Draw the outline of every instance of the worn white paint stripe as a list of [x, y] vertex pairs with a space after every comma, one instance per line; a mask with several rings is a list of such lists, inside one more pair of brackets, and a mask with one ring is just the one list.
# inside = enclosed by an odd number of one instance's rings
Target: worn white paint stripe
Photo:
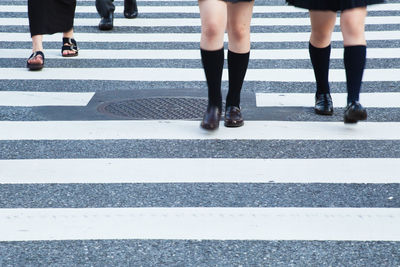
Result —
[[[199, 9], [198, 6], [140, 6], [139, 12], [143, 14], [146, 13], [199, 13]], [[300, 12], [304, 13], [308, 12], [306, 10], [288, 6], [255, 6], [254, 11], [255, 13], [259, 12], [278, 13], [285, 13]], [[0, 12], [27, 12], [27, 6], [25, 5], [16, 6], [10, 5], [0, 5]], [[76, 6], [76, 13], [98, 13], [94, 5], [92, 6]], [[121, 6], [117, 6], [115, 12], [121, 12], [124, 8]]]
[[[75, 39], [79, 42], [159, 42], [172, 42], [176, 43], [183, 42], [200, 42], [200, 33], [129, 33], [78, 33], [75, 34]], [[310, 37], [310, 32], [286, 32], [284, 33], [251, 33], [251, 42], [308, 42]], [[400, 40], [400, 31], [366, 31], [366, 40]], [[29, 33], [9, 33], [0, 33], [0, 41], [17, 42], [30, 42], [31, 40]], [[61, 34], [55, 34], [53, 35], [45, 35], [43, 39], [46, 42], [60, 42], [61, 38]], [[332, 35], [332, 41], [341, 41], [343, 40], [341, 32], [334, 32]], [[227, 35], [225, 35], [225, 42], [227, 39]]]
[[376, 184], [391, 183], [400, 183], [400, 158], [362, 158], [356, 159], [350, 158], [328, 159], [198, 159], [158, 159], [136, 158], [134, 159], [38, 159], [16, 160], [0, 160], [0, 184], [42, 184], [55, 183], [59, 184], [72, 183], [100, 183], [104, 184], [113, 183], [346, 183], [372, 183]]
[[[172, 0], [139, 0], [140, 5], [141, 4], [145, 4], [147, 2], [169, 2]], [[197, 3], [197, 1], [195, 0], [177, 0], [180, 2], [192, 2]], [[95, 0], [79, 0], [79, 2], [93, 2], [91, 3], [95, 4]], [[26, 0], [13, 0], [13, 2], [17, 2], [26, 3]], [[114, 0], [114, 3], [122, 3], [125, 1], [123, 0]]]
[[[79, 72], [74, 68], [45, 68], [39, 72], [32, 72], [28, 71], [24, 68], [0, 68], [0, 79], [7, 80], [93, 80], [116, 81], [205, 81], [203, 69], [165, 68], [79, 68]], [[245, 81], [265, 81], [288, 82], [315, 82], [314, 74], [312, 69], [249, 69], [246, 74]], [[364, 72], [363, 81], [400, 81], [400, 69], [366, 69]], [[331, 82], [342, 82], [346, 81], [345, 73], [343, 69], [330, 70], [330, 74], [329, 78]], [[224, 80], [228, 79], [227, 71], [225, 68], [222, 79]]]
[[64, 92], [40, 92], [18, 91], [0, 91], [0, 106], [24, 106], [28, 107], [39, 106], [86, 106], [95, 93], [93, 92], [86, 93]]
[[[199, 13], [199, 9], [198, 6], [140, 6], [139, 13]], [[304, 9], [297, 8], [290, 6], [280, 6], [254, 6], [254, 13], [308, 13], [308, 10]], [[373, 11], [400, 11], [400, 4], [395, 3], [393, 4], [374, 5], [368, 7], [368, 10]], [[27, 6], [25, 5], [16, 6], [14, 5], [0, 5], [0, 12], [27, 12]], [[92, 6], [77, 6], [76, 13], [98, 13], [94, 5]], [[116, 12], [122, 12], [123, 8], [122, 6], [116, 6]]]
[[[315, 93], [256, 93], [256, 103], [257, 107], [307, 107], [314, 106], [315, 102]], [[383, 108], [400, 108], [400, 93], [361, 93], [360, 100], [364, 107]], [[342, 107], [346, 106], [347, 102], [347, 94], [343, 93], [333, 93], [331, 94], [334, 105], [338, 107]]]
[[0, 241], [71, 240], [145, 239], [170, 240], [308, 240], [373, 241], [400, 241], [400, 209], [396, 208], [96, 208], [74, 209], [0, 209]]
[[[139, 49], [113, 50], [101, 50], [81, 49], [79, 53], [79, 57], [67, 58], [62, 58], [59, 49], [46, 49], [44, 52], [47, 59], [55, 59], [53, 58], [68, 60], [91, 59], [200, 59], [200, 52], [198, 49], [178, 50]], [[308, 49], [252, 49], [250, 55], [251, 59], [268, 59], [272, 60], [287, 59], [309, 59], [309, 53]], [[400, 58], [400, 48], [368, 48], [367, 53], [367, 57], [371, 59], [388, 58], [392, 59], [396, 58]], [[27, 58], [30, 53], [30, 49], [0, 49], [0, 58]], [[343, 59], [343, 49], [331, 49], [331, 59]]]
[[221, 126], [218, 131], [210, 132], [201, 130], [198, 121], [184, 121], [180, 120], [168, 121], [153, 121], [147, 120], [143, 121], [0, 121], [0, 140], [99, 140], [122, 139], [142, 139], [199, 140], [219, 139], [224, 140], [340, 140], [400, 140], [400, 122], [366, 122], [355, 125], [346, 125], [342, 122], [308, 122], [286, 121], [246, 121], [244, 127], [234, 129]]
[[[134, 20], [130, 20], [117, 18], [118, 19], [114, 19], [114, 26], [117, 27], [127, 26], [142, 27], [172, 27], [195, 26], [201, 26], [200, 18], [156, 18], [152, 19], [148, 18], [138, 18]], [[310, 18], [253, 18], [251, 22], [251, 26], [310, 26]], [[374, 16], [372, 17], [366, 17], [366, 25], [396, 24], [400, 24], [400, 16]], [[28, 26], [29, 22], [27, 18], [0, 18], [0, 25], [7, 26]], [[74, 18], [74, 26], [98, 26], [99, 20], [98, 18]], [[341, 21], [337, 20], [335, 24], [339, 25]]]

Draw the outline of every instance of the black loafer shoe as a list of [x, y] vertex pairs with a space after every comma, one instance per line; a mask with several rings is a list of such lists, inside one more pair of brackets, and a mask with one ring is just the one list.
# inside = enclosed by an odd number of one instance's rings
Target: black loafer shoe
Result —
[[136, 0], [124, 0], [124, 14], [125, 18], [130, 18], [128, 19], [135, 18], [138, 16], [138, 10]]
[[367, 118], [367, 112], [365, 108], [357, 101], [353, 101], [355, 102], [350, 102], [347, 106], [344, 113], [344, 123], [356, 123], [360, 120], [366, 120]]
[[244, 125], [244, 123], [240, 108], [235, 106], [230, 106], [226, 108], [224, 121], [224, 125], [227, 127], [240, 127]]
[[216, 106], [209, 106], [207, 109], [206, 113], [205, 113], [202, 121], [200, 126], [204, 129], [209, 130], [214, 130], [218, 129], [221, 116], [221, 109]]
[[100, 22], [98, 26], [100, 30], [109, 30], [113, 29], [113, 23], [114, 15], [112, 11], [107, 17], [102, 17]]
[[323, 115], [332, 115], [333, 113], [333, 104], [331, 96], [329, 93], [326, 93], [322, 94], [316, 94], [315, 99], [315, 105], [314, 109], [316, 114]]

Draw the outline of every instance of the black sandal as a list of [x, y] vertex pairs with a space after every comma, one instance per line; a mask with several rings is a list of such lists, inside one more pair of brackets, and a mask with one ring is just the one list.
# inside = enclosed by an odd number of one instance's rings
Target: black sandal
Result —
[[[27, 63], [27, 68], [29, 68], [29, 70], [41, 70], [44, 66], [45, 57], [43, 52], [41, 51], [36, 51], [31, 54], [32, 55], [28, 58]], [[37, 64], [31, 63], [29, 63], [29, 60], [33, 59], [38, 56], [41, 56], [42, 58], [42, 64], [36, 63]]]
[[[78, 55], [78, 51], [77, 42], [72, 38], [63, 38], [63, 44], [61, 52], [63, 57], [73, 57]], [[69, 54], [63, 54], [64, 51], [72, 51], [75, 53]], [[66, 44], [68, 45], [65, 45]]]

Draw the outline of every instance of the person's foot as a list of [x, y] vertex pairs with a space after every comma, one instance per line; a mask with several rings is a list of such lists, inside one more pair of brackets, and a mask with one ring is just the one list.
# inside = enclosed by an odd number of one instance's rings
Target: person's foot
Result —
[[76, 40], [74, 38], [64, 37], [63, 38], [63, 45], [61, 51], [63, 57], [73, 57], [78, 55], [78, 49]]
[[36, 51], [31, 54], [27, 61], [27, 68], [29, 68], [29, 70], [41, 70], [44, 66], [44, 55], [42, 51]]
[[209, 130], [214, 130], [218, 129], [221, 115], [221, 110], [219, 107], [215, 106], [209, 106], [207, 109], [207, 110], [204, 115], [203, 119], [200, 126], [204, 129]]
[[235, 106], [230, 106], [226, 108], [224, 121], [224, 125], [227, 127], [240, 127], [244, 125], [244, 121], [242, 116], [240, 108]]
[[125, 18], [130, 18], [128, 19], [135, 18], [138, 16], [138, 10], [136, 0], [124, 0], [124, 14]]
[[315, 99], [315, 105], [314, 110], [316, 114], [323, 115], [332, 115], [333, 113], [333, 104], [331, 96], [329, 93], [325, 93], [321, 94], [316, 94]]
[[344, 123], [356, 123], [361, 120], [366, 120], [367, 118], [367, 112], [365, 108], [357, 101], [353, 101], [353, 102], [348, 103], [344, 113]]
[[110, 12], [108, 16], [104, 17], [102, 17], [100, 22], [98, 26], [100, 30], [111, 30], [113, 29], [113, 25], [114, 13], [112, 12]]

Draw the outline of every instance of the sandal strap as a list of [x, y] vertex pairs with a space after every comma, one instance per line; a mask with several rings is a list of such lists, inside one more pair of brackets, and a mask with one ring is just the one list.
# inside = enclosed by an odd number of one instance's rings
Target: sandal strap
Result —
[[34, 51], [28, 59], [29, 60], [30, 60], [36, 57], [37, 56], [41, 56], [43, 60], [44, 63], [45, 58], [44, 53], [41, 51], [35, 51], [35, 53]]
[[[62, 50], [67, 50], [78, 51], [77, 43], [75, 39], [73, 38], [64, 38], [66, 37], [62, 38], [63, 40], [63, 44], [64, 44], [62, 48]], [[67, 44], [69, 45], [64, 45]]]
[[69, 45], [63, 45], [62, 47], [62, 51], [68, 50], [71, 51], [78, 52], [78, 48], [77, 46]]

